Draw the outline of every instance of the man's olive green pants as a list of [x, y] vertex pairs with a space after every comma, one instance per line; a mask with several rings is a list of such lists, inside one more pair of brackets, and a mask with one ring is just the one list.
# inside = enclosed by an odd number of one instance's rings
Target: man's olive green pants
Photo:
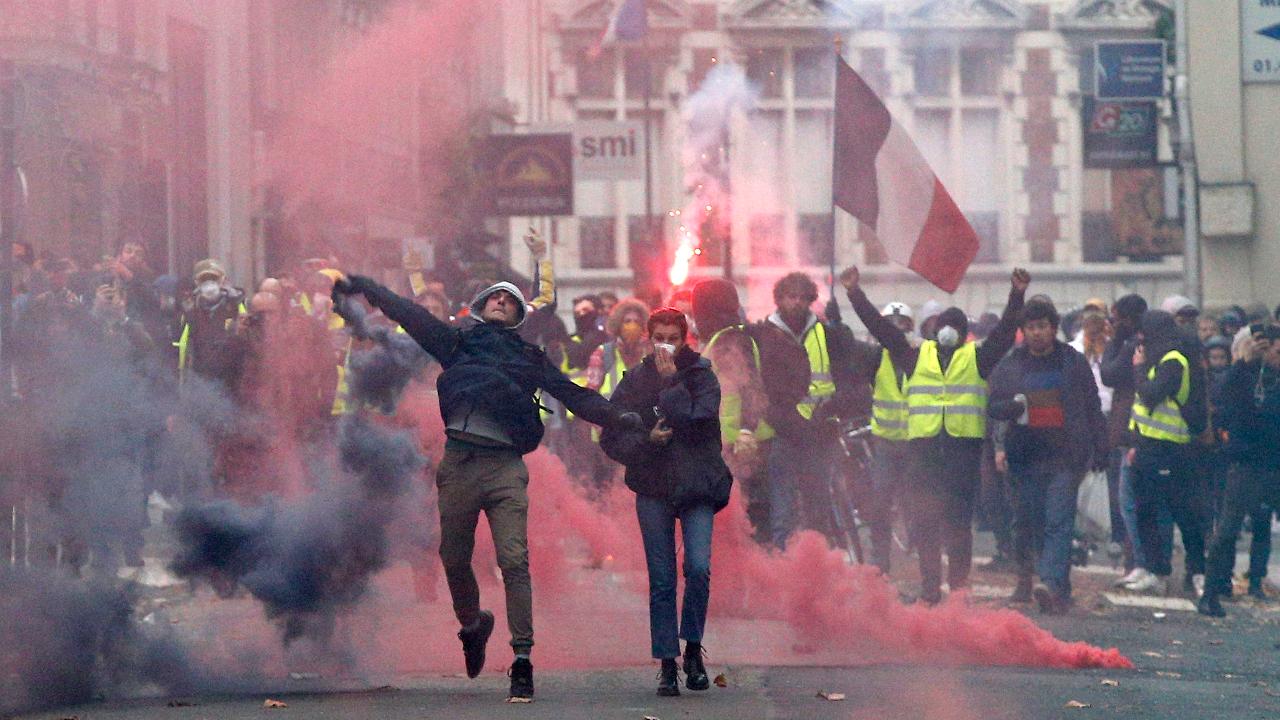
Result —
[[527, 527], [528, 499], [526, 491], [528, 471], [520, 455], [513, 450], [480, 448], [461, 449], [450, 443], [437, 470], [438, 500], [441, 524], [440, 552], [456, 615], [463, 628], [475, 623], [481, 608], [478, 587], [472, 564], [476, 527], [481, 511], [487, 515], [505, 588], [508, 624], [513, 648], [518, 652], [526, 652], [533, 646], [532, 595], [528, 557]]

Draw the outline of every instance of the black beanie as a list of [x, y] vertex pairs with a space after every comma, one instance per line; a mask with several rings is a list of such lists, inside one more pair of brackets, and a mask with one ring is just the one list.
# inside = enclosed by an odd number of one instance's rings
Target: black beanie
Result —
[[718, 278], [714, 278], [699, 282], [692, 290], [692, 311], [695, 317], [702, 316], [736, 315], [740, 307], [736, 288], [732, 282]]

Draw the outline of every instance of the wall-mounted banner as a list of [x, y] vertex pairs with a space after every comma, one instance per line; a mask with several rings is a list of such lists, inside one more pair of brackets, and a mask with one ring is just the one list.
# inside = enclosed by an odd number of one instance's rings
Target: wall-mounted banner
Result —
[[1129, 40], [1125, 41], [1100, 41], [1095, 44], [1096, 97], [1101, 100], [1155, 100], [1164, 97], [1166, 46], [1164, 40]]
[[1158, 116], [1154, 102], [1103, 102], [1086, 95], [1082, 100], [1082, 117], [1084, 165], [1091, 168], [1114, 168], [1145, 167], [1157, 165]]
[[485, 168], [490, 190], [489, 213], [497, 217], [573, 215], [573, 159], [572, 136], [566, 133], [553, 134], [493, 135], [487, 139]]

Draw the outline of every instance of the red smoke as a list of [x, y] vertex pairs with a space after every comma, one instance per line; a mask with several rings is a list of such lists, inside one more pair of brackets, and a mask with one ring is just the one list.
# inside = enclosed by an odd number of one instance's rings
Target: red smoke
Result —
[[[896, 589], [869, 566], [850, 566], [815, 533], [801, 533], [786, 553], [769, 552], [755, 544], [737, 492], [729, 507], [717, 516], [712, 562], [712, 590], [707, 642], [717, 662], [850, 665], [897, 663], [940, 665], [1008, 665], [1071, 668], [1130, 668], [1133, 664], [1116, 650], [1059, 640], [1017, 611], [970, 606], [958, 596], [935, 608], [901, 604]], [[542, 448], [525, 458], [530, 470], [529, 538], [535, 605], [536, 653], [540, 667], [573, 668], [630, 665], [649, 660], [647, 578], [632, 494], [619, 484], [599, 502], [587, 500], [554, 456]], [[429, 605], [413, 604], [403, 567], [384, 573], [381, 596], [357, 613], [354, 623], [376, 623], [377, 631], [353, 633], [374, 645], [359, 649], [367, 667], [396, 672], [457, 670], [459, 663], [455, 626], [441, 575], [438, 602]], [[475, 563], [484, 602], [500, 619], [491, 655], [499, 665], [507, 663], [499, 644], [505, 639], [503, 594], [486, 522], [478, 527]], [[436, 450], [442, 439], [431, 395], [415, 384], [401, 408], [431, 422], [419, 425]]]

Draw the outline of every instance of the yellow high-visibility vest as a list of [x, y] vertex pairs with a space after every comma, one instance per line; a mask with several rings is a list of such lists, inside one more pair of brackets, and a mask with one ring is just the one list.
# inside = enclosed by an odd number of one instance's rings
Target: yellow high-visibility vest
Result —
[[352, 348], [352, 339], [348, 337], [346, 345], [343, 362], [337, 365], [337, 379], [335, 395], [331, 410], [331, 416], [341, 416], [355, 409], [349, 404], [350, 389], [347, 377]]
[[[727, 445], [735, 443], [741, 429], [742, 409], [742, 398], [739, 394], [726, 392], [722, 394], [720, 409], [720, 421], [722, 433], [722, 442]], [[702, 354], [713, 362], [713, 372], [716, 371], [711, 354], [712, 347], [726, 331], [737, 329], [746, 333], [742, 325], [732, 325], [715, 332], [702, 349]], [[773, 428], [762, 419], [758, 423], [754, 431], [755, 438], [759, 441], [771, 439], [775, 434]], [[755, 370], [759, 373], [761, 366], [759, 349], [753, 338], [747, 335], [751, 345]]]
[[909, 415], [907, 390], [908, 384], [899, 374], [893, 363], [888, 350], [883, 350], [881, 360], [875, 376], [873, 391], [871, 430], [873, 435], [888, 440], [900, 441], [909, 439], [908, 425]]
[[946, 433], [957, 438], [982, 439], [986, 430], [987, 383], [979, 373], [975, 343], [969, 342], [955, 350], [945, 374], [941, 368], [936, 341], [927, 341], [921, 347], [916, 365], [907, 387], [908, 409], [908, 436], [911, 440], [935, 437], [945, 428]]
[[1188, 359], [1179, 351], [1171, 350], [1162, 357], [1160, 362], [1149, 370], [1147, 379], [1155, 379], [1157, 366], [1174, 359], [1182, 366], [1181, 382], [1176, 396], [1166, 398], [1153, 409], [1148, 409], [1142, 402], [1140, 397], [1134, 397], [1129, 428], [1146, 438], [1187, 445], [1192, 439], [1189, 427], [1178, 408], [1186, 403], [1190, 395], [1190, 376]]
[[[185, 381], [187, 372], [190, 368], [193, 359], [190, 350], [192, 323], [184, 318], [182, 331], [178, 340], [171, 343], [178, 349], [178, 367], [180, 384]], [[237, 316], [249, 314], [246, 305], [242, 301], [237, 308]], [[224, 322], [224, 331], [231, 331], [233, 319], [227, 318]]]
[[802, 344], [808, 358], [811, 375], [808, 394], [797, 406], [798, 413], [806, 419], [811, 419], [818, 402], [834, 394], [836, 389], [832, 377], [830, 362], [824, 326], [818, 321], [806, 332]]

